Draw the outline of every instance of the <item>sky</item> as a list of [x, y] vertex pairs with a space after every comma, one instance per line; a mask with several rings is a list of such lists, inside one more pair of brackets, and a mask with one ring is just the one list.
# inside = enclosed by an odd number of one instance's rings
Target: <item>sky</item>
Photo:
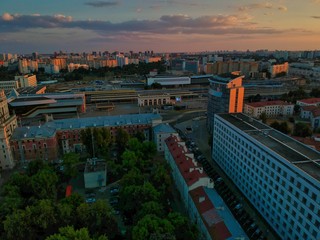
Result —
[[96, 0], [0, 0], [0, 53], [20, 53], [26, 54], [34, 52], [43, 53], [51, 53], [55, 51], [74, 52], [109, 51], [121, 51], [126, 52], [131, 50], [135, 52], [148, 50], [156, 52], [192, 52], [226, 50], [255, 50], [259, 49], [278, 50], [311, 50], [320, 49], [320, 0], [271, 0], [267, 1], [251, 0]]

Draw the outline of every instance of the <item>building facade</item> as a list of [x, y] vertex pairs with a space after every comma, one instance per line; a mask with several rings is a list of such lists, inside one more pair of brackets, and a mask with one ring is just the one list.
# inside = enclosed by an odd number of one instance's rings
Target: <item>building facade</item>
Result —
[[138, 94], [138, 106], [160, 106], [164, 105], [169, 104], [171, 103], [170, 96], [170, 94], [165, 94]]
[[311, 239], [315, 240], [320, 238], [320, 166], [319, 162], [320, 156], [319, 152], [273, 129], [268, 126], [245, 115], [239, 113], [237, 114], [219, 114], [215, 115], [214, 126], [214, 132], [212, 150], [212, 158], [219, 165], [246, 197], [278, 234], [283, 239]]
[[294, 111], [294, 104], [292, 104], [282, 101], [263, 101], [265, 102], [260, 102], [246, 103], [244, 106], [244, 113], [253, 117], [258, 118], [259, 118], [262, 113], [265, 113], [267, 117], [286, 116], [292, 116]]
[[135, 114], [116, 116], [105, 116], [85, 118], [80, 118], [56, 120], [48, 122], [41, 126], [20, 127], [15, 129], [11, 139], [10, 143], [14, 158], [16, 162], [24, 163], [38, 159], [39, 159], [51, 162], [56, 160], [65, 153], [82, 151], [84, 148], [81, 138], [81, 130], [88, 128], [105, 128], [110, 130], [111, 138], [112, 142], [116, 139], [117, 131], [120, 128], [128, 132], [129, 135], [133, 135], [138, 132], [142, 132], [145, 136], [146, 139], [150, 140], [152, 135], [152, 128], [162, 123], [161, 115], [152, 113], [153, 114]]
[[24, 87], [33, 87], [37, 86], [37, 82], [36, 75], [30, 74], [26, 74], [28, 75], [16, 76], [15, 77], [15, 81], [19, 81], [19, 86], [23, 88]]
[[153, 142], [156, 144], [158, 152], [163, 153], [164, 151], [165, 144], [165, 140], [169, 137], [173, 135], [178, 136], [178, 134], [175, 129], [174, 129], [167, 123], [163, 123], [158, 125], [153, 128]]
[[210, 84], [210, 87], [208, 95], [207, 120], [207, 129], [212, 133], [213, 127], [214, 114], [219, 113], [233, 113], [242, 112], [243, 108], [244, 88], [242, 85], [242, 81], [244, 76], [242, 76], [235, 74], [224, 74], [226, 75], [214, 76], [209, 80]]
[[7, 99], [3, 90], [1, 90], [0, 93], [0, 141], [1, 145], [0, 156], [0, 169], [10, 169], [14, 167], [14, 161], [11, 150], [10, 145], [10, 139], [12, 135], [13, 132], [17, 126], [17, 120], [15, 115], [10, 115], [9, 112], [7, 101]]
[[287, 75], [289, 70], [289, 66], [288, 62], [286, 62], [282, 64], [275, 64], [270, 66], [269, 70], [271, 77], [275, 77], [279, 74], [283, 73], [283, 74]]

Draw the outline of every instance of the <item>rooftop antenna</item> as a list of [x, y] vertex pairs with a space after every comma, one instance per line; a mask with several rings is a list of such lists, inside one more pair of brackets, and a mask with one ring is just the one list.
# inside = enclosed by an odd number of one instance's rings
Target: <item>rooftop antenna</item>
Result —
[[92, 154], [93, 156], [91, 157], [95, 158], [95, 153], [94, 142], [93, 129], [91, 130], [92, 142]]

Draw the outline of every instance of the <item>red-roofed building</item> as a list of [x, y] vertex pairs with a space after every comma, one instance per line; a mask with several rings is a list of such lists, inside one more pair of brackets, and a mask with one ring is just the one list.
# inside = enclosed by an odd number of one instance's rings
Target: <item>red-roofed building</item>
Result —
[[316, 129], [320, 127], [320, 106], [310, 105], [306, 106], [302, 106], [301, 109], [300, 113], [300, 117], [305, 119], [309, 119], [312, 127], [314, 129]]
[[284, 101], [276, 100], [278, 101], [266, 101], [260, 102], [246, 103], [244, 106], [244, 113], [248, 115], [252, 116], [256, 118], [259, 118], [262, 113], [265, 112], [267, 117], [281, 116], [289, 116], [293, 115], [294, 109], [294, 104], [289, 103]]
[[320, 106], [320, 98], [309, 98], [307, 99], [297, 100], [296, 104], [300, 106]]
[[[172, 171], [172, 175], [177, 188], [181, 194], [183, 200], [187, 202], [188, 196], [188, 192], [200, 186], [205, 186], [209, 188], [213, 188], [214, 184], [213, 180], [203, 171], [203, 167], [194, 159], [193, 153], [190, 153], [184, 142], [180, 140], [179, 136], [172, 136], [166, 139], [165, 152], [165, 158], [168, 162], [171, 167]], [[188, 204], [185, 202], [186, 207]]]
[[309, 106], [301, 106], [300, 117], [304, 119], [309, 119], [311, 118], [311, 114], [313, 110], [317, 109], [317, 106], [311, 105], [307, 105]]
[[223, 240], [232, 237], [232, 235], [225, 224], [223, 218], [219, 214], [217, 210], [202, 187], [198, 187], [190, 191], [190, 196], [192, 200], [189, 206], [189, 214], [192, 219], [190, 219], [198, 225], [203, 238], [199, 237], [199, 239], [212, 239]]

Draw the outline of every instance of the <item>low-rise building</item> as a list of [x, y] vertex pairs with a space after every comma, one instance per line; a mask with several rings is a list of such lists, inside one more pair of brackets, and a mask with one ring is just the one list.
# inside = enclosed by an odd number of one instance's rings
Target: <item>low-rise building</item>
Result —
[[105, 160], [100, 160], [96, 158], [91, 158], [93, 159], [87, 159], [87, 162], [85, 166], [84, 175], [84, 185], [86, 189], [89, 188], [93, 188], [104, 187], [106, 186], [107, 178], [107, 166]]
[[170, 99], [170, 94], [166, 93], [162, 93], [164, 94], [138, 94], [138, 106], [160, 106], [168, 104], [170, 104], [171, 100]]
[[296, 104], [302, 107], [303, 106], [320, 106], [320, 98], [307, 98], [309, 99], [305, 99], [297, 100]]
[[260, 102], [246, 103], [244, 106], [244, 113], [253, 117], [258, 118], [259, 118], [262, 113], [265, 113], [267, 117], [286, 116], [292, 116], [294, 111], [294, 104], [293, 104], [283, 101], [277, 100], [279, 101], [266, 101]]
[[13, 155], [15, 161], [25, 163], [36, 159], [40, 159], [51, 162], [56, 160], [65, 153], [74, 152], [79, 152], [84, 149], [81, 137], [81, 130], [88, 128], [105, 128], [110, 130], [111, 138], [112, 142], [116, 139], [117, 131], [120, 127], [131, 135], [141, 132], [144, 134], [146, 139], [151, 140], [151, 129], [161, 123], [163, 118], [158, 114], [152, 113], [150, 114], [134, 114], [115, 116], [104, 116], [85, 118], [78, 118], [55, 120], [48, 122], [40, 126], [20, 127], [16, 128], [11, 138], [10, 143]]
[[178, 136], [178, 135], [177, 131], [168, 124], [163, 123], [158, 125], [153, 128], [153, 140], [157, 147], [157, 151], [162, 153], [164, 152], [165, 140], [169, 137], [173, 135]]
[[168, 162], [171, 168], [171, 173], [175, 184], [181, 196], [182, 202], [187, 210], [191, 220], [196, 223], [200, 233], [199, 239], [248, 239], [243, 230], [221, 198], [214, 189], [214, 182], [203, 170], [202, 166], [195, 160], [193, 153], [190, 152], [183, 141], [182, 142], [178, 136], [171, 136], [165, 140], [165, 158]]

